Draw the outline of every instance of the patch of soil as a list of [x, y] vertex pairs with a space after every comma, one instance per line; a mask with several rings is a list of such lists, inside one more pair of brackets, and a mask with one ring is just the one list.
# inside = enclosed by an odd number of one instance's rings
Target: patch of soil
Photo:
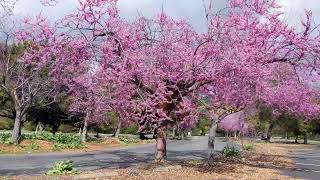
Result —
[[[52, 152], [53, 150], [53, 146], [54, 146], [52, 142], [45, 141], [41, 140], [24, 140], [18, 145], [17, 146], [12, 144], [0, 144], [0, 153], [5, 154], [18, 154], [35, 153], [39, 153]], [[37, 146], [39, 146], [39, 148], [36, 148], [32, 149], [32, 144], [34, 144]]]

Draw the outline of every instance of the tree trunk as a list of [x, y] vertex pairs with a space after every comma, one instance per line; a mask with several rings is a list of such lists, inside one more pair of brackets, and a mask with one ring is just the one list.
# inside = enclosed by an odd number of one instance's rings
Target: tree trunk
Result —
[[211, 126], [209, 132], [208, 147], [208, 156], [209, 160], [213, 158], [214, 156], [215, 139], [216, 135], [217, 125], [217, 120], [216, 118], [212, 118], [211, 122]]
[[298, 143], [298, 134], [295, 138], [295, 143]]
[[122, 125], [120, 118], [116, 129], [113, 136], [116, 138], [119, 138], [121, 127], [121, 123]]
[[272, 125], [271, 123], [268, 129], [266, 142], [271, 142], [271, 137], [272, 131], [274, 127], [274, 126], [273, 122]]
[[166, 130], [166, 126], [162, 126], [164, 127], [159, 127], [157, 130], [156, 148], [155, 161], [156, 162], [164, 162], [166, 159]]
[[86, 117], [85, 117], [83, 126], [81, 134], [81, 142], [84, 143], [86, 142], [87, 138], [87, 133], [88, 125], [89, 113], [87, 113]]
[[99, 138], [99, 126], [96, 126], [96, 138]]
[[12, 133], [12, 141], [15, 145], [19, 144], [20, 139], [21, 135], [21, 134], [22, 118], [23, 120], [22, 114], [20, 110], [16, 110], [16, 114], [15, 118], [14, 127]]
[[57, 131], [57, 128], [58, 130], [55, 120], [52, 125], [52, 134], [55, 135]]
[[42, 123], [40, 122], [42, 121], [39, 121], [36, 128], [36, 132], [34, 133], [41, 132], [42, 132], [44, 128]]
[[304, 135], [304, 139], [303, 144], [307, 144], [308, 142], [308, 137], [306, 132]]
[[176, 127], [173, 127], [172, 134], [172, 138], [175, 139], [176, 137]]

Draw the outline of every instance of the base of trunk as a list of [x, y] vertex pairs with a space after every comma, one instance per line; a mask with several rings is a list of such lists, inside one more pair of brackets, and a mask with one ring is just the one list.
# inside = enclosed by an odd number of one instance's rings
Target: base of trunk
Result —
[[166, 160], [166, 127], [159, 127], [157, 131], [156, 146], [156, 150], [155, 159], [154, 161], [158, 163], [161, 162], [165, 162]]
[[11, 139], [13, 144], [18, 145], [20, 143], [21, 135], [21, 130], [22, 122], [21, 118], [22, 120], [21, 116], [16, 116], [14, 124], [14, 127], [12, 133], [12, 137]]

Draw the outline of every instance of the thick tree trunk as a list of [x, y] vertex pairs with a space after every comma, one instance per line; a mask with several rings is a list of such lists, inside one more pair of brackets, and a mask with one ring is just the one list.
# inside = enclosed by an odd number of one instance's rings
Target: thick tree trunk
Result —
[[298, 134], [295, 138], [295, 143], [298, 143]]
[[121, 127], [121, 123], [122, 125], [120, 118], [116, 129], [113, 136], [116, 138], [119, 138]]
[[20, 110], [16, 110], [16, 114], [15, 118], [14, 127], [12, 133], [12, 142], [17, 145], [17, 143], [18, 145], [20, 140], [21, 134], [21, 128], [22, 124], [23, 116]]
[[217, 126], [217, 120], [216, 118], [212, 118], [211, 122], [211, 126], [209, 132], [208, 147], [208, 156], [209, 160], [214, 157], [214, 153], [215, 141]]
[[308, 142], [308, 137], [306, 132], [304, 135], [304, 139], [303, 144], [307, 144]]
[[87, 113], [86, 117], [85, 117], [83, 126], [81, 134], [81, 142], [84, 143], [85, 143], [87, 139], [87, 135], [88, 125], [89, 114]]
[[155, 162], [164, 162], [166, 159], [166, 137], [167, 139], [166, 130], [166, 126], [162, 126], [164, 127], [159, 127], [157, 130], [156, 147]]
[[271, 124], [270, 125], [268, 129], [266, 142], [271, 142], [271, 138], [273, 127], [274, 129], [274, 124], [273, 123]]

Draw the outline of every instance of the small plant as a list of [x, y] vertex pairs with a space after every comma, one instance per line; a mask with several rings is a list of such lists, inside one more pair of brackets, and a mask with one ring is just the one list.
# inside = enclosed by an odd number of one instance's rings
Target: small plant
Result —
[[254, 144], [246, 144], [243, 146], [244, 150], [249, 151], [255, 150], [254, 149]]
[[54, 164], [53, 168], [46, 173], [46, 175], [51, 175], [49, 176], [58, 175], [75, 174], [79, 173], [78, 172], [74, 167], [73, 161], [69, 160], [65, 160], [67, 161], [59, 161]]
[[34, 140], [32, 140], [31, 145], [31, 149], [34, 150], [39, 150], [40, 149], [40, 145]]
[[140, 142], [140, 139], [136, 138], [132, 138], [120, 136], [119, 139], [120, 141], [126, 144], [129, 144], [136, 143]]
[[223, 154], [226, 156], [236, 156], [240, 155], [240, 151], [234, 147], [232, 147], [226, 146], [223, 150]]
[[0, 143], [3, 144], [12, 144], [11, 137], [11, 133], [3, 133], [1, 134], [0, 135]]

